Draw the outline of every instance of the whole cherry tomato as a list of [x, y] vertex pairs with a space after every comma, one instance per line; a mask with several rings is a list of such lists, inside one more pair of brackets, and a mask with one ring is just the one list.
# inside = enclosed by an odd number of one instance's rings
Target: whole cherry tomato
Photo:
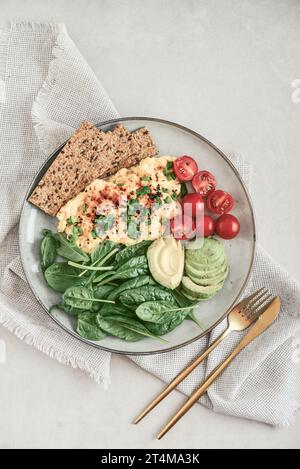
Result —
[[231, 239], [237, 236], [240, 230], [240, 224], [237, 218], [234, 216], [230, 214], [223, 214], [217, 219], [215, 229], [216, 233], [221, 237], [225, 239]]

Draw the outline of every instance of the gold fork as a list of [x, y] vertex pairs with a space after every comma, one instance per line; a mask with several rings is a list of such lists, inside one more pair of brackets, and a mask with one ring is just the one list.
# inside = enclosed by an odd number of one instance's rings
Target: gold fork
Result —
[[264, 302], [272, 296], [267, 294], [268, 292], [265, 288], [261, 288], [236, 305], [230, 312], [228, 316], [228, 326], [224, 332], [211, 344], [209, 348], [177, 375], [171, 382], [142, 412], [134, 421], [135, 425], [140, 421], [168, 395], [181, 382], [205, 359], [228, 334], [234, 331], [241, 331], [247, 329], [258, 317], [260, 312], [259, 308]]
[[185, 403], [168, 423], [164, 427], [156, 437], [160, 439], [178, 422], [199, 399], [200, 397], [204, 395], [208, 388], [243, 349], [262, 333], [274, 322], [278, 315], [280, 310], [280, 299], [278, 296], [271, 299], [269, 303], [265, 304], [257, 311], [258, 319], [229, 355], [218, 365], [192, 394]]

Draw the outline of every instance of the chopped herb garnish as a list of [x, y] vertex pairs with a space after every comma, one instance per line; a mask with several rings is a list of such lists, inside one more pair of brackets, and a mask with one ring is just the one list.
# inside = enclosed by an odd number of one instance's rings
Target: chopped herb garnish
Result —
[[139, 230], [135, 222], [129, 222], [127, 229], [127, 233], [129, 237], [133, 239], [137, 239], [139, 236], [140, 235]]
[[71, 216], [67, 218], [66, 221], [67, 224], [70, 225], [77, 223], [77, 217], [75, 216]]
[[113, 226], [115, 222], [115, 218], [114, 215], [108, 215], [105, 220], [104, 229], [106, 231], [110, 230]]
[[77, 226], [73, 226], [72, 229], [72, 235], [76, 237], [77, 235], [82, 233], [83, 231], [81, 227]]
[[149, 194], [150, 192], [150, 187], [148, 186], [144, 186], [136, 190], [136, 194], [139, 196], [146, 195], [144, 194]]
[[142, 179], [142, 181], [150, 181], [151, 177], [152, 176], [143, 176]]
[[188, 191], [185, 183], [183, 182], [181, 182], [181, 186], [180, 195], [179, 193], [180, 198], [183, 198], [186, 194], [187, 196]]
[[171, 161], [167, 162], [167, 166], [166, 167], [168, 170], [173, 169], [173, 163], [174, 162]]
[[78, 236], [76, 235], [72, 235], [68, 237], [68, 240], [72, 243], [73, 243], [78, 240]]
[[162, 188], [162, 192], [167, 193], [169, 192], [169, 189], [167, 188]]
[[84, 212], [85, 214], [88, 208], [88, 204], [84, 203], [82, 207], [83, 214]]
[[172, 197], [174, 201], [175, 199], [175, 202], [178, 198], [178, 194], [174, 191], [173, 190]]
[[96, 230], [94, 228], [91, 232], [91, 234], [94, 239], [98, 237], [97, 234]]
[[166, 176], [168, 181], [177, 179], [176, 178], [175, 174], [173, 172], [169, 172], [169, 174], [168, 172]]
[[156, 203], [159, 205], [163, 204], [162, 203], [162, 199], [161, 198], [157, 196], [155, 199]]
[[169, 204], [170, 202], [171, 204], [172, 200], [170, 196], [168, 195], [167, 195], [164, 200], [165, 202]]
[[138, 200], [136, 199], [130, 199], [129, 203], [130, 205], [137, 204], [138, 204]]

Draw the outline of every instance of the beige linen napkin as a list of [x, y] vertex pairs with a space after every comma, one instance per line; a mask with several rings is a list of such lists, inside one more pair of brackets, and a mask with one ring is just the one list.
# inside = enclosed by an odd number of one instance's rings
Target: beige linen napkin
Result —
[[[59, 361], [84, 370], [96, 381], [106, 386], [109, 382], [110, 354], [95, 349], [77, 341], [62, 330], [47, 316], [35, 299], [25, 279], [20, 262], [18, 248], [18, 223], [22, 202], [30, 182], [47, 155], [68, 138], [83, 119], [88, 119], [96, 123], [119, 116], [103, 88], [69, 37], [64, 25], [13, 23], [10, 29], [0, 32], [0, 143], [2, 216], [0, 228], [0, 322], [19, 337]], [[286, 424], [300, 405], [300, 364], [297, 356], [296, 337], [300, 329], [299, 301], [300, 286], [258, 246], [252, 275], [245, 294], [261, 286], [266, 286], [282, 298], [282, 311], [276, 323], [242, 353], [211, 388], [200, 402], [219, 412], [261, 421], [274, 425]], [[192, 359], [206, 347], [226, 326], [223, 322], [210, 335], [188, 346], [170, 353], [132, 358], [139, 365], [164, 380], [169, 381]], [[232, 348], [239, 339], [241, 334], [232, 334], [179, 388], [188, 395]], [[245, 181], [249, 184], [249, 166], [239, 157], [232, 159]]]

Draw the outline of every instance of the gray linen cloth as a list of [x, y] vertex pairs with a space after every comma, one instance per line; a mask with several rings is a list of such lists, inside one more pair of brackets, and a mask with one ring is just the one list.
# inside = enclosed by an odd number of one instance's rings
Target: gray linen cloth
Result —
[[[48, 154], [69, 137], [83, 119], [88, 119], [96, 123], [116, 117], [118, 113], [106, 93], [70, 38], [63, 24], [12, 23], [10, 28], [0, 32], [0, 143], [2, 215], [0, 229], [0, 322], [20, 338], [61, 362], [86, 371], [96, 382], [109, 385], [110, 354], [90, 347], [74, 339], [58, 327], [39, 306], [24, 277], [18, 251], [18, 223], [23, 199], [30, 182]], [[273, 292], [281, 296], [282, 308], [280, 316], [270, 329], [244, 350], [209, 390], [200, 402], [218, 412], [265, 422], [274, 425], [286, 425], [299, 407], [300, 397], [300, 363], [297, 338], [300, 328], [299, 301], [300, 285], [272, 260], [262, 248], [258, 246], [251, 278], [244, 294], [265, 285]], [[188, 346], [173, 352], [151, 356], [132, 358], [137, 364], [165, 381], [169, 381], [213, 340], [226, 327], [223, 322], [210, 335]], [[178, 387], [183, 393], [190, 394], [206, 375], [230, 352], [242, 335], [234, 333], [213, 352], [205, 363], [200, 366]], [[234, 157], [234, 162], [245, 182], [249, 184], [249, 168], [242, 158]]]

